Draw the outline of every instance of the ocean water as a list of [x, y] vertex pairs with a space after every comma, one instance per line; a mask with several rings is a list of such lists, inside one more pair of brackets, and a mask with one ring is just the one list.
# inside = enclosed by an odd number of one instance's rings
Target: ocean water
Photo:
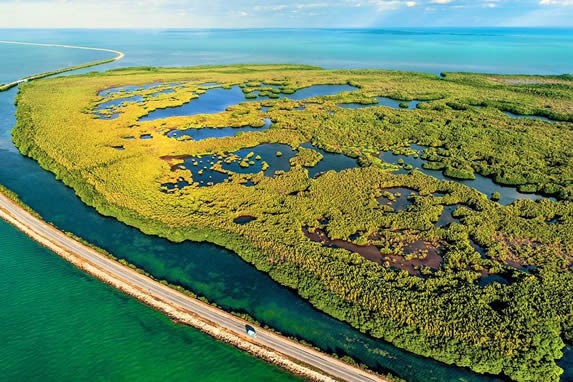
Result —
[[174, 324], [161, 314], [83, 273], [40, 246], [0, 219], [0, 337], [2, 341], [0, 348], [0, 380], [7, 381], [57, 380], [61, 381], [94, 380], [118, 381], [122, 380], [155, 381], [161, 380], [218, 381], [248, 381], [263, 380], [294, 381], [298, 379], [281, 370], [193, 329]]
[[[86, 71], [123, 66], [151, 65], [186, 66], [205, 64], [251, 63], [302, 63], [333, 67], [370, 67], [425, 71], [435, 73], [451, 70], [515, 73], [557, 73], [573, 72], [573, 36], [570, 30], [483, 29], [479, 30], [332, 30], [158, 31], [0, 30], [0, 40], [7, 40], [78, 45], [117, 49], [126, 52], [125, 60]], [[161, 239], [147, 236], [112, 219], [103, 217], [85, 205], [65, 186], [31, 160], [22, 157], [11, 143], [10, 132], [15, 122], [13, 105], [17, 88], [0, 94], [0, 182], [16, 192], [47, 220], [92, 242], [162, 278], [184, 286], [230, 310], [247, 312], [259, 320], [288, 334], [303, 338], [328, 351], [339, 352], [344, 349], [353, 357], [381, 371], [391, 371], [411, 381], [477, 381], [494, 379], [409, 354], [381, 341], [376, 341], [317, 311], [291, 291], [280, 286], [230, 252], [212, 245], [193, 243], [173, 244]], [[91, 333], [81, 347], [85, 351], [102, 348], [103, 352], [87, 353], [74, 364], [74, 368], [100, 369], [97, 365], [134, 354], [130, 361], [113, 363], [115, 370], [127, 379], [177, 379], [185, 373], [197, 373], [195, 380], [209, 380], [201, 363], [191, 362], [187, 347], [178, 345], [181, 337], [200, 335], [191, 329], [178, 327], [151, 310], [94, 281], [80, 282], [72, 277], [87, 278], [54, 255], [42, 250], [36, 266], [21, 259], [33, 243], [28, 239], [8, 229], [0, 238], [0, 260], [31, 265], [22, 267], [0, 265], [10, 273], [9, 283], [2, 283], [2, 297], [11, 296], [24, 318], [43, 314], [35, 309], [35, 301], [57, 299], [60, 294], [71, 289], [82, 296], [95, 295], [117, 321], [110, 320], [103, 324], [99, 312], [103, 307], [87, 311], [82, 320], [86, 333]], [[42, 56], [45, 48], [26, 46], [10, 47], [0, 44], [0, 56], [4, 57], [17, 48], [31, 66], [23, 70], [14, 57], [0, 62], [0, 83], [72, 63], [112, 56], [108, 53], [76, 51], [54, 47], [50, 56]], [[67, 360], [42, 351], [31, 352], [27, 338], [21, 338], [3, 345], [1, 360], [8, 365], [54, 363], [54, 379], [74, 379], [66, 372]], [[52, 326], [39, 325], [32, 328], [45, 340], [41, 346], [71, 347], [76, 335], [68, 333], [70, 311], [78, 309], [78, 300], [68, 299], [67, 303], [54, 301], [61, 309], [53, 313]], [[151, 353], [148, 342], [155, 351], [181, 352], [188, 362], [181, 366], [167, 366], [162, 375], [149, 372], [150, 357], [134, 350], [141, 347]], [[248, 376], [240, 367], [226, 370], [230, 356], [213, 350], [213, 361], [218, 359], [220, 371], [236, 379], [247, 375], [250, 380], [281, 380], [274, 369]], [[137, 334], [126, 339], [126, 344], [109, 350], [101, 343], [106, 337], [98, 334], [104, 329], [112, 331]], [[0, 326], [0, 339], [22, 335], [16, 324]], [[13, 295], [14, 286], [27, 286], [30, 280], [39, 280], [37, 284], [26, 288], [26, 296]], [[19, 366], [10, 366], [13, 379], [30, 379]], [[200, 347], [215, 349], [221, 345], [206, 336]], [[136, 307], [131, 314], [121, 313], [126, 300]], [[51, 272], [60, 267], [67, 269], [68, 275]], [[148, 331], [138, 332], [142, 321], [147, 322]], [[572, 351], [562, 364], [570, 366]], [[243, 355], [236, 350], [225, 347], [229, 353]], [[63, 343], [60, 332], [72, 340]], [[167, 374], [172, 368], [182, 374]]]
[[305, 63], [330, 68], [381, 68], [439, 73], [443, 71], [463, 71], [538, 74], [560, 74], [573, 72], [573, 29], [475, 28], [467, 29], [451, 28], [383, 29], [336, 29], [332, 30], [316, 29], [304, 30], [282, 29], [212, 30], [100, 30], [96, 31], [74, 30], [0, 30], [0, 39], [7, 40], [83, 45], [121, 50], [126, 53], [125, 59], [109, 66], [129, 66], [152, 65], [186, 66], [204, 64], [248, 63]]

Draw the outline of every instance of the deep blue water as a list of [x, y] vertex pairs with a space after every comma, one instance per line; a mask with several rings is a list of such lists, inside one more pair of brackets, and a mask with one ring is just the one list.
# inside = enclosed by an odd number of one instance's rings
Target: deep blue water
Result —
[[[444, 71], [464, 71], [541, 74], [559, 74], [573, 71], [573, 29], [476, 28], [467, 29], [451, 28], [412, 28], [387, 30], [359, 29], [268, 30], [262, 29], [240, 30], [99, 30], [95, 32], [79, 30], [0, 30], [0, 39], [10, 40], [95, 46], [121, 50], [126, 53], [125, 59], [109, 67], [150, 65], [161, 66], [185, 66], [203, 64], [248, 63], [306, 63], [331, 68], [367, 67], [421, 71], [437, 73]], [[24, 63], [11, 59], [10, 67], [2, 73], [23, 72], [18, 68]]]
[[[304, 63], [330, 67], [370, 67], [425, 71], [433, 73], [455, 70], [513, 73], [554, 73], [573, 72], [573, 35], [568, 30], [479, 29], [434, 29], [385, 31], [363, 30], [321, 30], [303, 31], [283, 30], [157, 31], [135, 30], [129, 31], [27, 30], [0, 30], [0, 40], [11, 40], [94, 46], [122, 50], [128, 55], [122, 61], [86, 71], [123, 66], [151, 65], [186, 66], [203, 64], [254, 63]], [[411, 381], [467, 381], [492, 380], [468, 371], [454, 368], [401, 351], [381, 341], [376, 341], [317, 311], [290, 291], [280, 286], [230, 252], [212, 245], [192, 243], [173, 244], [161, 239], [147, 236], [112, 219], [103, 217], [79, 201], [73, 192], [32, 161], [21, 157], [10, 141], [10, 131], [14, 123], [14, 99], [17, 89], [0, 94], [0, 182], [15, 191], [47, 220], [92, 242], [162, 278], [184, 286], [228, 309], [247, 312], [259, 320], [284, 332], [304, 338], [326, 350], [335, 351], [344, 348], [354, 357], [379, 370], [390, 370]], [[0, 61], [0, 83], [27, 75], [70, 64], [111, 56], [101, 52], [78, 53], [58, 48], [47, 54], [43, 48], [24, 46], [4, 46], [0, 43], [0, 57], [11, 57]], [[35, 58], [22, 65], [14, 55]], [[573, 352], [569, 351], [569, 357], [561, 362], [563, 366], [570, 366]], [[23, 272], [21, 277], [34, 277]]]

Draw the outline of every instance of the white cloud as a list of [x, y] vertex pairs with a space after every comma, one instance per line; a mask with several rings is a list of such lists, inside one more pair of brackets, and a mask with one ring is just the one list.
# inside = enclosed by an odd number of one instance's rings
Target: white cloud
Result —
[[568, 6], [573, 6], [573, 0], [540, 0], [539, 4], [544, 5], [549, 5]]
[[269, 26], [284, 27], [391, 26], [474, 25], [533, 25], [537, 26], [548, 25], [573, 26], [573, 0], [234, 0], [114, 0], [106, 2], [99, 0], [0, 0], [0, 28], [24, 28], [28, 27], [45, 28], [113, 28], [120, 27], [137, 28], [141, 27], [154, 28], [264, 27]]
[[310, 9], [325, 8], [329, 7], [329, 4], [327, 3], [311, 3], [307, 4], [303, 3], [301, 3], [294, 6], [298, 9]]
[[368, 4], [375, 6], [377, 10], [382, 12], [387, 11], [397, 10], [404, 6], [409, 7], [413, 7], [419, 4], [415, 1], [409, 0], [410, 1], [396, 0], [368, 0]]

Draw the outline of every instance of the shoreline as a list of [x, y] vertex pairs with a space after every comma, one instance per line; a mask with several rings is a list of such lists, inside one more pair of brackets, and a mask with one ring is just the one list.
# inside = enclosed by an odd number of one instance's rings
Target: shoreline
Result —
[[[338, 380], [359, 381], [389, 381], [389, 380], [350, 365], [327, 355], [261, 328], [257, 328], [257, 339], [253, 340], [244, 333], [244, 326], [252, 324], [214, 307], [181, 293], [107, 257], [93, 249], [73, 239], [37, 217], [15, 202], [0, 190], [0, 217], [17, 228], [38, 243], [55, 253], [81, 270], [116, 289], [165, 314], [175, 321], [195, 328], [220, 341], [224, 342], [261, 359], [311, 381], [334, 381]], [[111, 264], [125, 274], [115, 274], [106, 269], [101, 264]], [[227, 322], [233, 323], [235, 327], [227, 327], [214, 321], [222, 318]], [[189, 309], [190, 304], [205, 312], [208, 317]], [[91, 257], [82, 256], [82, 251]], [[306, 359], [297, 359], [298, 354]], [[273, 345], [284, 351], [273, 349]], [[295, 354], [284, 354], [291, 351]], [[265, 341], [271, 345], [261, 343]]]
[[111, 58], [95, 61], [91, 61], [86, 63], [46, 72], [30, 75], [9, 83], [4, 84], [0, 84], [0, 92], [8, 90], [19, 85], [19, 84], [43, 78], [62, 73], [81, 69], [89, 67], [102, 65], [120, 60], [126, 56], [123, 52], [111, 49], [69, 45], [55, 44], [35, 43], [0, 40], [0, 44], [25, 45], [32, 46], [53, 47], [71, 49], [87, 50], [113, 53], [117, 56]]

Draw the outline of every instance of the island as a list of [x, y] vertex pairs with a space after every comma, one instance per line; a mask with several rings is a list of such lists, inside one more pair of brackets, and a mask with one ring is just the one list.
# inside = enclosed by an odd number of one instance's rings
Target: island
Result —
[[375, 70], [328, 70], [304, 65], [238, 65], [182, 68], [129, 68], [24, 83], [17, 98], [17, 125], [12, 134], [18, 149], [70, 186], [85, 203], [140, 230], [175, 241], [207, 241], [229, 249], [320, 309], [364, 332], [422, 356], [519, 381], [540, 380], [557, 381], [562, 371], [556, 364], [566, 343], [573, 342], [573, 77], [445, 73], [441, 75]]

